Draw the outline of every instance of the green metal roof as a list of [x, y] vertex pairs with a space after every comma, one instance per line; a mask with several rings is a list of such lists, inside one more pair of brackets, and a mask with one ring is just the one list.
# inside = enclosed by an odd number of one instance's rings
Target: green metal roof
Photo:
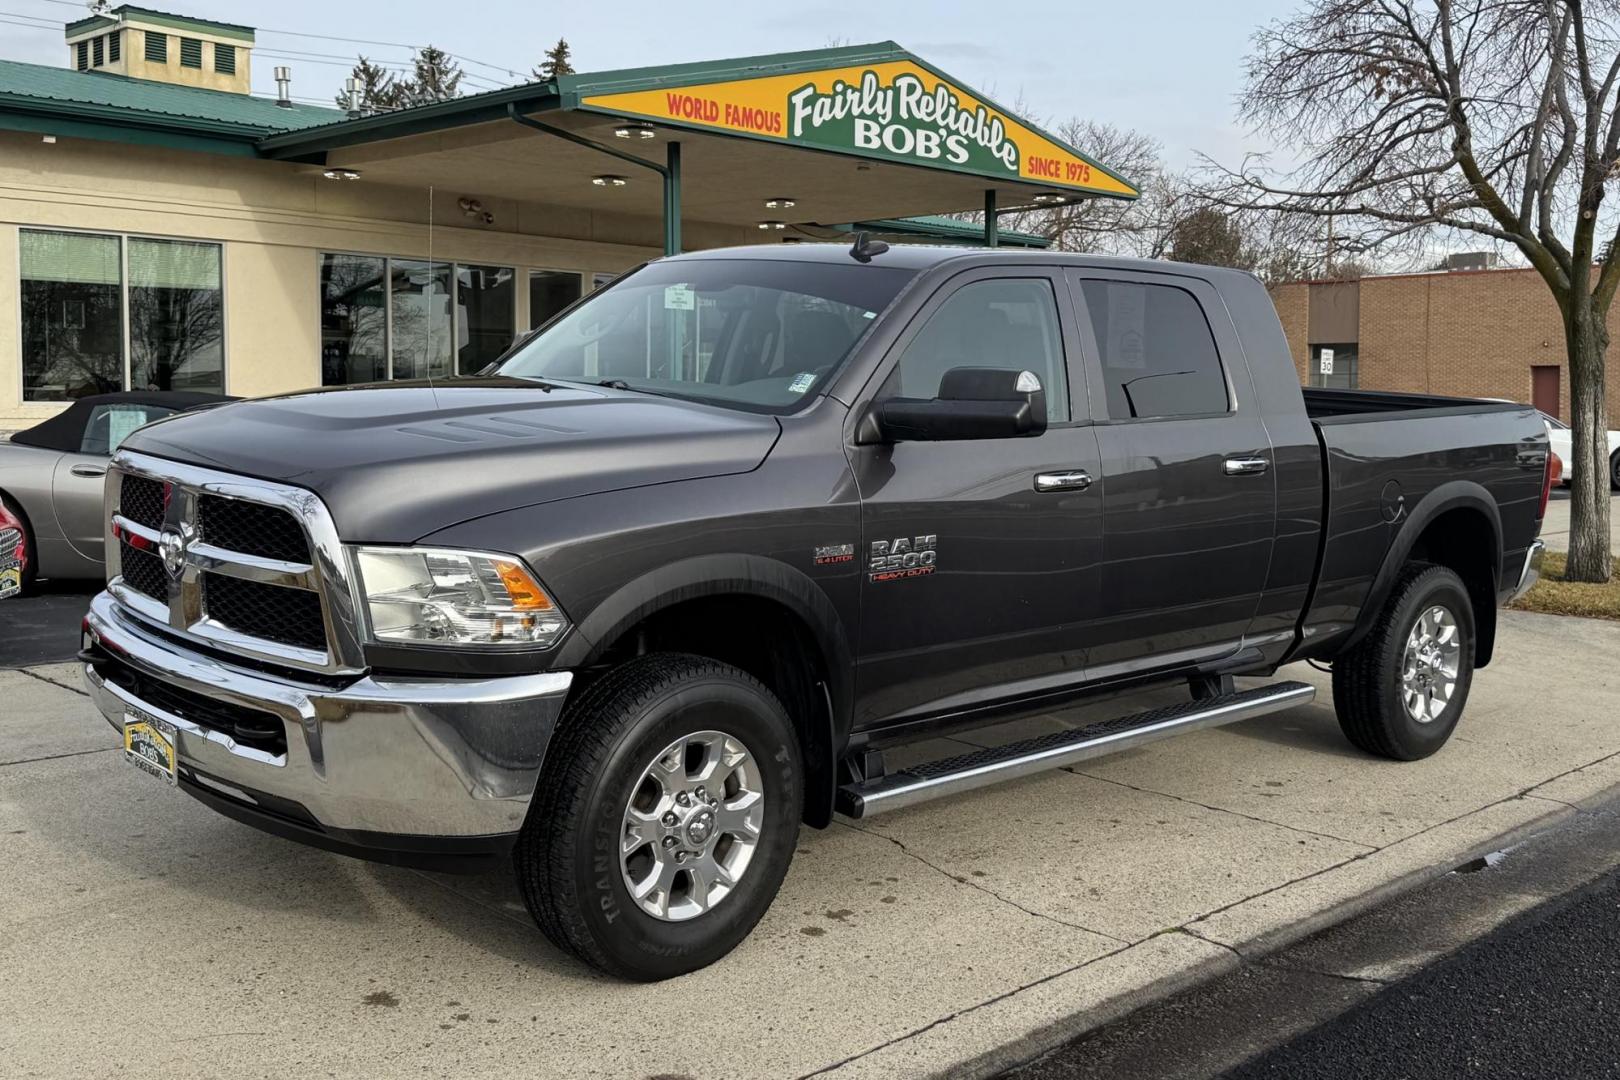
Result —
[[251, 42], [255, 40], [255, 29], [248, 26], [164, 12], [126, 4], [112, 9], [104, 15], [94, 15], [65, 25], [65, 33], [68, 38], [83, 30], [95, 28], [99, 25], [117, 25], [119, 19], [108, 16], [121, 16], [142, 22], [179, 30], [192, 29], [218, 36], [235, 38]]
[[56, 67], [0, 60], [0, 128], [4, 128], [217, 150], [221, 152], [255, 154], [254, 143], [267, 135], [343, 120], [346, 114], [337, 109], [298, 104], [285, 109], [268, 99], [243, 94], [188, 87], [94, 71], [83, 72]]
[[[880, 219], [828, 226], [841, 232], [850, 233], [861, 231], [893, 235], [927, 238], [954, 243], [960, 242], [979, 245], [984, 241], [984, 225], [941, 215], [922, 215], [903, 219]], [[1047, 248], [1052, 240], [1035, 234], [1004, 230], [998, 230], [998, 242], [1004, 247]]]

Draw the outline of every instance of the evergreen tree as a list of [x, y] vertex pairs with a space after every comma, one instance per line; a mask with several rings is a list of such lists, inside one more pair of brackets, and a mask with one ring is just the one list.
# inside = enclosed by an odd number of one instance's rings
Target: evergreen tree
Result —
[[460, 96], [460, 85], [464, 74], [459, 65], [448, 53], [434, 46], [428, 45], [417, 51], [413, 59], [414, 73], [413, 77], [398, 84], [403, 104], [409, 106], [423, 105], [451, 99]]
[[566, 39], [559, 38], [558, 43], [545, 53], [545, 60], [531, 72], [534, 81], [550, 81], [559, 76], [575, 74], [575, 69], [571, 62], [571, 51]]
[[[390, 110], [401, 106], [401, 89], [391, 74], [381, 66], [360, 55], [350, 74], [359, 84], [359, 109], [366, 113]], [[338, 108], [348, 110], [351, 105], [345, 89], [334, 96]]]

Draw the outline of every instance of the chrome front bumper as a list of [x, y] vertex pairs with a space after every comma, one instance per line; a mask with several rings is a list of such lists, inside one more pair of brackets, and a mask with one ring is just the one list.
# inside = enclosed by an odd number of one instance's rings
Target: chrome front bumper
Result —
[[1507, 602], [1511, 603], [1525, 594], [1539, 579], [1545, 553], [1545, 543], [1539, 538], [1534, 540], [1526, 553], [1524, 562], [1518, 582]]
[[[573, 677], [566, 671], [483, 679], [399, 679], [363, 676], [343, 684], [301, 681], [233, 666], [177, 645], [146, 628], [104, 591], [93, 599], [84, 624], [88, 654], [112, 658], [103, 664], [86, 663], [85, 676], [91, 697], [110, 724], [121, 733], [126, 707], [134, 706], [174, 724], [182, 786], [230, 815], [262, 825], [255, 817], [285, 820], [289, 802], [306, 811], [320, 833], [469, 839], [513, 834], [521, 827], [537, 782], [543, 758]], [[187, 694], [275, 716], [286, 726], [285, 753], [274, 753], [239, 744], [230, 734], [184, 715]], [[149, 680], [163, 685], [169, 709], [141, 698], [131, 687]]]

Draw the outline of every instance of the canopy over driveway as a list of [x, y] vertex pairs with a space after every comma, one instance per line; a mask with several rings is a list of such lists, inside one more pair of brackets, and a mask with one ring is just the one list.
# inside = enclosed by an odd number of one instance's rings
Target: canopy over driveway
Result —
[[571, 208], [663, 218], [666, 251], [679, 251], [681, 221], [759, 228], [784, 237], [851, 222], [987, 209], [986, 242], [996, 243], [995, 217], [1011, 209], [1091, 197], [1134, 199], [1138, 191], [1127, 179], [953, 80], [890, 41], [877, 44], [703, 63], [575, 75], [432, 105], [270, 135], [257, 144], [260, 155], [354, 172], [383, 183], [463, 188], [475, 177], [480, 193]]

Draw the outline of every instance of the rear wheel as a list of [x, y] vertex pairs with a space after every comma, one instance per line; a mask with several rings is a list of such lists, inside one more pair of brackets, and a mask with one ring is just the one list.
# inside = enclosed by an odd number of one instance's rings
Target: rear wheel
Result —
[[1449, 568], [1416, 564], [1404, 570], [1370, 632], [1359, 644], [1335, 661], [1333, 668], [1334, 704], [1342, 730], [1352, 743], [1366, 752], [1399, 760], [1417, 760], [1437, 752], [1450, 738], [1466, 703], [1473, 671], [1475, 622], [1471, 601], [1462, 580]]
[[1612, 488], [1620, 488], [1620, 451], [1618, 451], [1610, 458], [1610, 476]]
[[532, 915], [550, 939], [596, 967], [623, 977], [652, 981], [689, 972], [721, 958], [747, 936], [774, 898], [793, 855], [801, 812], [802, 786], [797, 735], [782, 706], [765, 686], [738, 669], [701, 657], [659, 653], [628, 662], [594, 683], [568, 711], [552, 743], [537, 794], [515, 850], [516, 877]]

